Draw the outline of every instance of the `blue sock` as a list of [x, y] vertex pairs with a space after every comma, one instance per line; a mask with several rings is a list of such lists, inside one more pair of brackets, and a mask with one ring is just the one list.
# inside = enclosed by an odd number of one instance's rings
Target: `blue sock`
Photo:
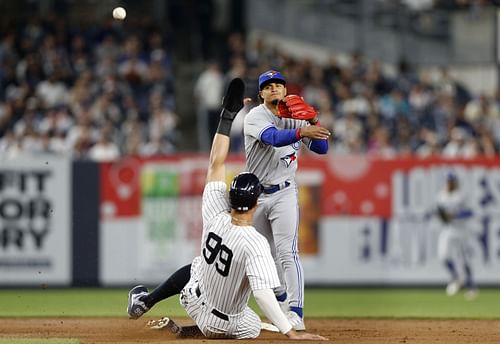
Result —
[[303, 318], [303, 308], [299, 307], [290, 307], [291, 311], [295, 312], [297, 314], [302, 318]]
[[453, 281], [458, 279], [458, 274], [456, 270], [455, 265], [452, 260], [449, 260], [449, 259], [445, 261], [445, 264], [448, 270], [452, 276]]
[[287, 293], [286, 292], [280, 295], [276, 295], [276, 299], [280, 302], [284, 302], [285, 301], [287, 297]]
[[472, 272], [470, 266], [467, 264], [464, 265], [465, 275], [465, 287], [468, 289], [473, 289], [475, 286], [472, 277]]

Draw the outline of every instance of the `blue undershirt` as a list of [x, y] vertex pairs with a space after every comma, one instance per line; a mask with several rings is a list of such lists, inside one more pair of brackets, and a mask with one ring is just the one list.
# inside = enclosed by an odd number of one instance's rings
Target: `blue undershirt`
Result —
[[471, 217], [473, 214], [471, 210], [469, 209], [461, 209], [455, 214], [455, 218], [458, 219], [465, 219]]
[[[275, 127], [268, 127], [261, 135], [261, 141], [266, 144], [271, 145], [275, 147], [281, 147], [292, 144], [301, 140], [297, 136], [297, 129], [281, 129], [279, 130]], [[318, 154], [326, 154], [328, 150], [328, 140], [312, 139], [309, 149], [314, 152]]]

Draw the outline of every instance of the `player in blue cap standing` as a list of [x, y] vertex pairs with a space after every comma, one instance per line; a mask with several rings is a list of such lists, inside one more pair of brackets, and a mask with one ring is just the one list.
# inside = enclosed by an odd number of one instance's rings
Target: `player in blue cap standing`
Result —
[[444, 264], [450, 276], [450, 280], [447, 286], [446, 291], [447, 295], [454, 296], [463, 286], [465, 289], [465, 298], [470, 300], [476, 298], [478, 294], [472, 275], [472, 265], [470, 259], [468, 246], [470, 238], [470, 234], [467, 227], [467, 221], [473, 214], [471, 210], [466, 204], [466, 199], [464, 194], [460, 189], [457, 175], [453, 172], [448, 172], [446, 179], [446, 186], [438, 193], [437, 208], [437, 213], [443, 227], [438, 240], [438, 257]]
[[246, 170], [256, 175], [262, 183], [264, 187], [254, 219], [254, 227], [269, 240], [283, 286], [274, 291], [295, 330], [306, 330], [303, 318], [304, 290], [304, 274], [299, 255], [298, 246], [299, 213], [298, 190], [295, 180], [297, 161], [301, 145], [319, 154], [327, 154], [329, 131], [319, 125], [316, 111], [299, 96], [287, 96], [286, 81], [280, 71], [270, 70], [261, 74], [259, 78], [259, 97], [261, 104], [251, 109], [245, 118], [244, 127], [246, 162]]

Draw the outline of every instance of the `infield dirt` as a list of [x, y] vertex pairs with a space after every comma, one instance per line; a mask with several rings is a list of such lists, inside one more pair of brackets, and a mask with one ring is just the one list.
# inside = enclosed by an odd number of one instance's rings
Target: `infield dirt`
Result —
[[[500, 343], [500, 321], [496, 320], [398, 320], [376, 319], [311, 319], [305, 321], [309, 332], [317, 333], [327, 337], [333, 343], [354, 343], [358, 344], [371, 343], [405, 343], [409, 344], [450, 343], [456, 344], [467, 343], [478, 343], [483, 344]], [[122, 318], [42, 318], [36, 319], [16, 318], [0, 318], [0, 338], [6, 339], [11, 338], [75, 338], [86, 344], [93, 343], [182, 343], [186, 344], [195, 343], [218, 342], [206, 339], [193, 340], [183, 339], [176, 339], [172, 334], [158, 330], [149, 330], [144, 327], [149, 318], [142, 318], [136, 321]], [[290, 342], [280, 333], [262, 332], [259, 338], [250, 342], [255, 343], [281, 343]], [[193, 324], [187, 319], [174, 319], [180, 324]], [[223, 343], [241, 343], [246, 341], [226, 340]]]

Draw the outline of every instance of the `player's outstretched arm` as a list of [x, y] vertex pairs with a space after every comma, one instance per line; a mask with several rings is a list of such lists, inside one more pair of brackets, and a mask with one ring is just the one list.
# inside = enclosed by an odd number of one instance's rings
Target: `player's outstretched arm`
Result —
[[210, 154], [210, 160], [207, 175], [206, 182], [217, 181], [225, 181], [225, 163], [229, 150], [230, 140], [229, 136], [233, 121], [237, 114], [244, 107], [244, 90], [245, 86], [243, 81], [238, 78], [234, 78], [230, 83], [223, 100], [221, 113], [218, 128], [213, 141]]
[[319, 335], [308, 333], [299, 333], [294, 330], [293, 329], [285, 315], [282, 311], [274, 295], [274, 292], [270, 289], [253, 290], [254, 297], [257, 303], [268, 319], [272, 321], [277, 328], [290, 339], [297, 340], [327, 340], [326, 338]]
[[221, 135], [223, 134], [216, 133], [212, 145], [210, 155], [210, 160], [206, 179], [207, 183], [214, 181], [225, 181], [225, 161], [227, 157], [229, 149], [230, 140], [229, 136]]

